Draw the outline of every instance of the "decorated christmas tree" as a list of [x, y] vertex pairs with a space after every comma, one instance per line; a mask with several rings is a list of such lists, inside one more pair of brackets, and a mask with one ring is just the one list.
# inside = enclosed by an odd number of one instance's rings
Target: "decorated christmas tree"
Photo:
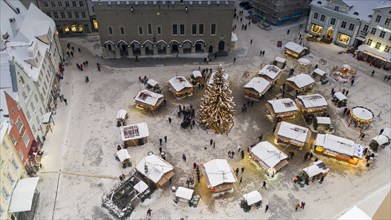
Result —
[[229, 88], [229, 85], [227, 81], [224, 77], [224, 71], [221, 65], [219, 65], [215, 73], [210, 77], [213, 77], [213, 84], [207, 87], [203, 96], [198, 115], [198, 120], [201, 126], [205, 129], [211, 129], [218, 133], [228, 133], [233, 125], [233, 118], [235, 114], [235, 107], [234, 98], [231, 96], [232, 92]]

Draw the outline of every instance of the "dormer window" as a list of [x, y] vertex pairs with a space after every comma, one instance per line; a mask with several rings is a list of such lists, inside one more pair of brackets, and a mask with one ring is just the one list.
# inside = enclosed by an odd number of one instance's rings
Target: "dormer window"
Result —
[[320, 1], [318, 1], [317, 4], [322, 5], [322, 2]]
[[339, 11], [340, 7], [339, 9], [339, 6], [334, 6], [334, 10], [337, 11]]
[[360, 14], [357, 12], [352, 13], [357, 16]]

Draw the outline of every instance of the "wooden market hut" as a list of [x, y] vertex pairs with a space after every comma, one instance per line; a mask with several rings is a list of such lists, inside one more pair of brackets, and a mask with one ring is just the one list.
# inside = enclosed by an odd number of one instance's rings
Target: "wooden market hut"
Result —
[[257, 101], [269, 90], [271, 86], [270, 82], [263, 78], [259, 77], [255, 77], [249, 81], [244, 87], [244, 91], [245, 95], [246, 98], [252, 100]]
[[315, 117], [315, 120], [313, 120], [313, 127], [318, 133], [322, 133], [333, 132], [334, 129], [331, 123], [331, 119], [328, 117]]
[[298, 125], [282, 121], [278, 123], [275, 131], [274, 134], [277, 140], [277, 143], [293, 146], [298, 147], [301, 149], [306, 143], [309, 143], [311, 137], [311, 133], [308, 128], [303, 127]]
[[296, 69], [298, 72], [305, 73], [309, 73], [312, 66], [311, 61], [306, 58], [299, 58], [297, 61]]
[[312, 77], [307, 74], [304, 74], [302, 73], [295, 76], [288, 78], [286, 82], [286, 85], [288, 89], [296, 92], [302, 94], [304, 94], [309, 91], [312, 90], [313, 87], [315, 82], [312, 78]]
[[281, 69], [284, 69], [286, 65], [286, 59], [285, 59], [281, 57], [277, 56], [277, 58], [276, 56], [273, 62], [273, 66], [274, 65]]
[[194, 192], [194, 190], [188, 188], [182, 187], [181, 186], [177, 188], [175, 192], [175, 201], [178, 202], [184, 202], [188, 203], [192, 200]]
[[324, 113], [327, 109], [328, 104], [326, 100], [322, 95], [318, 94], [312, 94], [308, 95], [301, 95], [297, 96], [296, 103], [300, 110], [304, 113]]
[[320, 154], [338, 159], [339, 160], [347, 162], [351, 164], [357, 165], [360, 159], [364, 156], [363, 153], [364, 147], [358, 144], [351, 140], [330, 134], [318, 134], [314, 143], [314, 152]]
[[202, 165], [201, 169], [206, 179], [206, 183], [211, 192], [212, 192], [213, 196], [217, 196], [223, 194], [227, 192], [234, 192], [234, 184], [237, 180], [235, 175], [231, 167], [225, 159], [214, 159]]
[[142, 90], [144, 91], [140, 91], [135, 98], [135, 106], [138, 108], [146, 110], [155, 111], [160, 107], [164, 100], [164, 96], [161, 94], [155, 93], [151, 91], [147, 90]]
[[262, 199], [263, 199], [261, 195], [258, 191], [253, 191], [243, 195], [243, 200], [241, 200], [241, 204], [240, 205], [243, 209], [246, 212], [250, 211], [250, 210], [253, 204], [254, 205], [258, 208], [260, 207], [262, 203]]
[[323, 176], [324, 177], [328, 174], [329, 170], [329, 168], [320, 160], [317, 161], [313, 162], [313, 163], [311, 166], [304, 168], [303, 169], [299, 176], [301, 178], [305, 181], [304, 182], [308, 184], [311, 179], [313, 181], [319, 179]]
[[156, 93], [160, 93], [162, 92], [162, 88], [161, 90], [159, 83], [156, 80], [152, 79], [148, 79], [148, 81], [146, 83], [146, 88], [151, 91]]
[[346, 96], [341, 92], [335, 92], [333, 96], [332, 103], [333, 101], [335, 105], [340, 108], [341, 107], [345, 107], [347, 106], [347, 102], [348, 100]]
[[293, 42], [289, 42], [285, 44], [284, 49], [284, 53], [291, 56], [295, 58], [300, 58], [305, 55], [309, 53], [309, 49], [298, 44]]
[[187, 81], [185, 77], [181, 76], [175, 76], [169, 80], [169, 91], [170, 91], [174, 94], [177, 99], [181, 99], [186, 97], [188, 96], [192, 96], [193, 92], [193, 86]]
[[326, 77], [326, 75], [327, 75], [325, 71], [319, 68], [318, 68], [314, 69], [314, 70], [311, 75], [312, 75], [312, 76], [315, 80], [316, 78], [320, 79], [324, 77]]
[[282, 168], [288, 164], [287, 158], [288, 158], [286, 154], [280, 150], [275, 146], [269, 142], [267, 141], [262, 141], [250, 149], [249, 156], [249, 158], [264, 169], [266, 174], [271, 177], [274, 177], [276, 173], [280, 171]]
[[281, 77], [282, 73], [281, 69], [278, 67], [274, 65], [265, 65], [258, 73], [258, 75], [266, 79], [271, 83], [273, 83], [275, 82]]
[[298, 109], [295, 103], [292, 99], [288, 98], [285, 98], [281, 99], [276, 99], [270, 100], [266, 103], [267, 111], [272, 117], [273, 118], [282, 118], [295, 116], [296, 113]]
[[190, 77], [191, 81], [192, 84], [195, 85], [199, 84], [199, 83], [203, 84], [204, 82], [204, 77], [202, 75], [201, 71], [197, 70], [193, 71]]
[[136, 166], [136, 170], [144, 176], [149, 184], [153, 184], [158, 188], [159, 188], [169, 181], [174, 175], [173, 168], [173, 166], [169, 163], [160, 157], [155, 155], [154, 153], [143, 158]]
[[128, 146], [135, 146], [142, 145], [146, 143], [147, 143], [147, 139], [149, 135], [149, 131], [148, 128], [147, 123], [143, 122], [143, 123], [129, 125], [120, 127], [121, 138], [125, 145]]

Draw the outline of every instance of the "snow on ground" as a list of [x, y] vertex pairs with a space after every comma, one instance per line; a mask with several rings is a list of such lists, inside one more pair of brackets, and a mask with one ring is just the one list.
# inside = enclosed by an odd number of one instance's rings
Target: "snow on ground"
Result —
[[[36, 219], [108, 219], [113, 218], [101, 206], [101, 199], [103, 194], [119, 183], [118, 176], [134, 171], [134, 165], [138, 162], [150, 151], [158, 153], [159, 138], [168, 136], [168, 143], [163, 145], [163, 150], [168, 152], [167, 160], [175, 167], [173, 185], [184, 186], [186, 179], [195, 173], [192, 167], [192, 162], [203, 163], [216, 158], [226, 158], [234, 169], [244, 167], [243, 183], [235, 185], [235, 193], [214, 199], [206, 188], [204, 179], [197, 185], [195, 193], [201, 195], [201, 200], [197, 208], [189, 208], [187, 204], [173, 202], [174, 195], [168, 186], [156, 191], [151, 198], [139, 205], [131, 216], [132, 219], [146, 219], [146, 209], [152, 208], [152, 218], [169, 219], [241, 219], [288, 219], [292, 218], [315, 219], [326, 219], [335, 218], [362, 200], [370, 198], [371, 194], [379, 189], [390, 186], [390, 147], [379, 151], [374, 163], [368, 170], [363, 162], [356, 166], [319, 156], [331, 170], [322, 185], [316, 182], [304, 188], [296, 189], [292, 182], [293, 177], [303, 168], [308, 166], [311, 162], [303, 162], [302, 159], [309, 146], [301, 151], [279, 147], [283, 152], [295, 151], [295, 158], [272, 180], [266, 177], [263, 170], [258, 170], [246, 157], [242, 161], [238, 152], [233, 159], [228, 159], [228, 151], [236, 150], [238, 144], [244, 149], [257, 142], [258, 137], [262, 132], [266, 140], [274, 143], [272, 133], [273, 123], [265, 114], [266, 110], [265, 103], [277, 94], [285, 74], [276, 87], [268, 92], [263, 100], [248, 109], [246, 113], [240, 112], [242, 104], [246, 102], [242, 87], [250, 79], [242, 77], [244, 71], [250, 71], [251, 77], [255, 76], [261, 64], [270, 63], [277, 55], [282, 56], [282, 50], [275, 47], [277, 40], [282, 40], [283, 44], [294, 39], [300, 28], [293, 25], [277, 28], [268, 32], [260, 29], [252, 24], [247, 31], [240, 31], [240, 22], [234, 21], [237, 25], [238, 49], [231, 53], [229, 57], [214, 59], [208, 65], [204, 65], [201, 59], [184, 59], [168, 58], [164, 60], [144, 59], [137, 63], [133, 60], [101, 60], [95, 35], [85, 38], [67, 38], [62, 40], [64, 47], [68, 41], [77, 48], [81, 47], [82, 53], [75, 52], [75, 57], [68, 62], [65, 69], [65, 77], [61, 85], [62, 92], [68, 100], [68, 106], [59, 101], [55, 118], [53, 133], [49, 133], [44, 148], [43, 168], [38, 189], [41, 193], [39, 207], [36, 214]], [[382, 127], [390, 127], [390, 85], [382, 81], [385, 72], [377, 69], [375, 77], [370, 77], [371, 68], [366, 63], [357, 61], [349, 54], [337, 54], [342, 48], [331, 45], [315, 43], [309, 43], [312, 53], [307, 57], [315, 64], [322, 58], [328, 62], [322, 69], [329, 70], [335, 65], [349, 64], [359, 70], [355, 86], [339, 84], [331, 80], [328, 85], [321, 85], [317, 81], [315, 89], [327, 99], [330, 104], [329, 111], [337, 134], [368, 146], [371, 137], [375, 136]], [[180, 129], [181, 119], [176, 115], [179, 104], [199, 106], [202, 93], [197, 87], [193, 96], [180, 101], [176, 100], [168, 90], [167, 81], [176, 74], [188, 76], [200, 66], [215, 69], [219, 63], [223, 64], [226, 72], [230, 75], [229, 79], [238, 110], [233, 129], [228, 135], [219, 135], [199, 129]], [[149, 142], [143, 146], [129, 148], [133, 168], [122, 169], [119, 162], [114, 159], [117, 145], [122, 143], [119, 130], [116, 126], [115, 116], [119, 109], [127, 109], [130, 117], [128, 123], [147, 122], [150, 133]], [[359, 132], [349, 127], [341, 115], [342, 110], [335, 107], [330, 101], [330, 91], [333, 86], [339, 92], [344, 88], [349, 90], [349, 107], [360, 105], [370, 108], [376, 116], [381, 110], [381, 119], [376, 119], [363, 141], [358, 140]], [[138, 77], [145, 75], [160, 82], [168, 104], [156, 113], [145, 112], [134, 108], [134, 96], [145, 87], [138, 82]], [[263, 199], [263, 207], [258, 210], [254, 208], [248, 213], [244, 213], [239, 204], [242, 195], [254, 190], [261, 192]], [[377, 203], [361, 202], [359, 207], [368, 213], [373, 213]], [[75, 64], [89, 60], [89, 66], [83, 71], [78, 71]], [[300, 201], [306, 201], [305, 210], [294, 211], [294, 205]], [[286, 120], [304, 125], [301, 117]], [[216, 140], [216, 149], [212, 149], [209, 145], [210, 138]], [[101, 62], [103, 66], [100, 73], [96, 68], [96, 62]], [[260, 188], [263, 180], [267, 181], [267, 190]], [[259, 50], [266, 50], [265, 57], [259, 57]], [[86, 84], [83, 79], [88, 74], [91, 83]], [[184, 152], [187, 157], [187, 164], [180, 158]], [[271, 207], [266, 214], [263, 209], [267, 203]], [[288, 58], [288, 66], [293, 66], [294, 59]], [[168, 116], [173, 119], [172, 125], [167, 123]], [[236, 63], [232, 65], [233, 57], [237, 57]], [[291, 35], [287, 36], [286, 31], [289, 27]], [[250, 39], [253, 39], [253, 44], [249, 45]]]

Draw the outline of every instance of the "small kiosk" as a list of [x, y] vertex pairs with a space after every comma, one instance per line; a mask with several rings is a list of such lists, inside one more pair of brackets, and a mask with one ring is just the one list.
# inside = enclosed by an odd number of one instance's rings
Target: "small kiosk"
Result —
[[128, 114], [126, 110], [122, 109], [118, 111], [116, 115], [117, 123], [117, 127], [118, 127], [126, 125], [126, 119], [128, 119]]
[[187, 81], [185, 77], [181, 76], [175, 76], [169, 80], [169, 91], [170, 91], [174, 94], [177, 99], [182, 99], [188, 96], [192, 96], [193, 94], [193, 86]]
[[331, 123], [331, 119], [328, 117], [316, 117], [314, 121], [313, 122], [313, 128], [319, 133], [326, 133], [333, 132], [334, 129]]
[[135, 169], [145, 177], [148, 184], [152, 184], [156, 186], [156, 188], [159, 188], [169, 181], [174, 175], [173, 168], [173, 166], [163, 159], [153, 154], [144, 157], [137, 165]]
[[256, 205], [257, 208], [261, 206], [262, 202], [262, 198], [263, 199], [261, 195], [258, 191], [253, 191], [251, 192], [243, 195], [243, 198], [245, 199], [242, 200], [240, 205], [246, 213], [247, 212], [251, 210], [252, 205]]
[[237, 181], [235, 176], [231, 167], [225, 159], [215, 159], [203, 164], [202, 171], [206, 179], [207, 186], [215, 197], [226, 193], [227, 192], [234, 192], [234, 183]]
[[274, 60], [273, 62], [273, 66], [274, 65], [280, 68], [280, 69], [284, 69], [286, 65], [286, 59], [282, 58], [277, 56]]
[[282, 168], [288, 164], [287, 158], [288, 158], [286, 154], [280, 150], [268, 141], [262, 141], [250, 149], [249, 156], [249, 158], [253, 161], [259, 166], [261, 166], [269, 177], [273, 178], [277, 172], [279, 172]]
[[313, 74], [311, 74], [314, 79], [320, 79], [326, 77], [327, 74], [326, 73], [324, 70], [317, 68], [311, 73]]
[[297, 69], [297, 71], [303, 73], [309, 73], [311, 69], [312, 64], [311, 64], [310, 60], [309, 60], [305, 58], [300, 58], [296, 61], [298, 62]]
[[270, 82], [263, 78], [259, 77], [255, 77], [249, 81], [244, 87], [245, 98], [256, 101], [260, 101], [258, 100], [269, 90], [271, 86]]
[[194, 190], [188, 188], [182, 187], [178, 187], [175, 192], [175, 201], [178, 202], [184, 202], [188, 203], [192, 200], [194, 192]]
[[191, 83], [194, 85], [200, 84], [204, 83], [204, 79], [200, 71], [198, 70], [194, 70], [196, 71], [193, 71], [190, 77], [191, 79]]
[[390, 141], [391, 141], [387, 136], [383, 135], [379, 135], [372, 138], [371, 141], [369, 145], [371, 149], [376, 153], [379, 147], [384, 148], [386, 146], [390, 145]]
[[266, 79], [271, 83], [273, 83], [275, 82], [281, 77], [282, 73], [281, 69], [278, 67], [274, 65], [265, 65], [258, 73], [258, 75]]
[[335, 105], [340, 108], [341, 107], [346, 107], [347, 105], [347, 100], [348, 100], [346, 96], [341, 92], [335, 92], [333, 96], [332, 103], [333, 101]]
[[305, 168], [300, 172], [298, 176], [299, 182], [304, 182], [304, 184], [309, 185], [309, 181], [311, 180], [312, 182], [316, 180], [321, 179], [322, 175], [323, 177], [327, 176], [329, 169], [321, 160], [319, 160], [315, 162], [310, 166]]
[[373, 113], [370, 109], [360, 106], [356, 106], [351, 109], [350, 112], [349, 116], [347, 120], [349, 124], [348, 123], [348, 127], [353, 124], [354, 128], [360, 129], [360, 131], [365, 130], [367, 130], [370, 126], [370, 125], [374, 118], [374, 114]]
[[301, 149], [304, 145], [310, 141], [311, 133], [308, 128], [307, 128], [283, 121], [278, 123], [275, 131], [274, 134], [277, 140], [277, 143], [297, 147]]
[[118, 160], [122, 163], [122, 167], [124, 168], [133, 166], [132, 165], [130, 160], [131, 158], [131, 157], [128, 152], [127, 149], [122, 149], [116, 152], [116, 158], [118, 158]]
[[164, 100], [164, 96], [160, 94], [147, 90], [142, 90], [144, 91], [140, 91], [135, 98], [135, 106], [138, 108], [151, 111], [155, 111], [160, 107]]
[[364, 147], [358, 144], [351, 140], [330, 134], [318, 134], [315, 141], [314, 148], [314, 152], [320, 154], [338, 159], [339, 160], [347, 162], [354, 165], [357, 165], [359, 161], [363, 156]]
[[277, 99], [269, 100], [266, 104], [268, 115], [269, 113], [272, 117], [273, 118], [282, 118], [295, 116], [296, 113], [298, 109], [295, 103], [292, 99], [288, 98], [284, 98], [282, 99]]
[[147, 83], [146, 84], [146, 89], [147, 89], [153, 92], [158, 93], [162, 93], [162, 91], [157, 81], [153, 79], [148, 79]]
[[122, 140], [124, 142], [125, 146], [134, 146], [143, 145], [147, 143], [147, 139], [149, 135], [149, 131], [148, 128], [147, 123], [144, 122], [142, 123], [130, 125], [120, 127], [120, 131]]
[[327, 109], [328, 104], [326, 100], [322, 95], [318, 94], [311, 94], [309, 95], [301, 95], [297, 96], [297, 98], [296, 102], [301, 112], [306, 113], [324, 113]]
[[284, 49], [284, 53], [295, 58], [300, 58], [305, 55], [309, 53], [309, 49], [298, 44], [293, 42], [289, 42], [285, 44]]
[[301, 73], [295, 76], [291, 77], [287, 79], [286, 86], [291, 90], [297, 93], [302, 94], [307, 93], [307, 92], [312, 90], [313, 87], [315, 82], [310, 75]]

